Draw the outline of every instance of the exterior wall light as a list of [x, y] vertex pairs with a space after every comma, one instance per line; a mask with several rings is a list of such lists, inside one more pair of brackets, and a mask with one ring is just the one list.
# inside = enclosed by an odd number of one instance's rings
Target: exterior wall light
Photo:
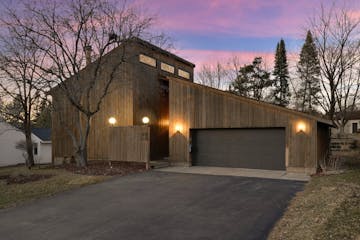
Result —
[[305, 133], [306, 129], [306, 126], [304, 122], [299, 122], [297, 125], [296, 129], [298, 133], [303, 132], [301, 133]]
[[175, 129], [175, 131], [181, 133], [183, 129], [182, 125], [178, 124], [176, 124]]
[[150, 121], [149, 117], [145, 116], [142, 118], [143, 125], [144, 124], [148, 124]]
[[109, 124], [113, 126], [115, 125], [117, 121], [116, 120], [114, 117], [110, 117], [108, 120]]

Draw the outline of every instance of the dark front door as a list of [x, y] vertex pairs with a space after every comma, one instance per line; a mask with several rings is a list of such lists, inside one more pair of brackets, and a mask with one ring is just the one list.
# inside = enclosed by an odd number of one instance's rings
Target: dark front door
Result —
[[234, 167], [241, 168], [267, 169], [276, 170], [285, 170], [285, 128], [260, 128], [258, 129], [199, 129], [191, 131], [192, 137], [192, 165], [203, 166]]

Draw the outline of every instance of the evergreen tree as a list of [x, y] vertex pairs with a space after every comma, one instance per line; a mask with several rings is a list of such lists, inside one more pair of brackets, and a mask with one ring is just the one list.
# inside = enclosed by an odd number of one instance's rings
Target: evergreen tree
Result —
[[235, 81], [230, 85], [232, 92], [242, 96], [249, 97], [259, 100], [264, 100], [264, 92], [267, 87], [271, 86], [270, 77], [270, 73], [265, 70], [262, 65], [262, 57], [256, 57], [251, 64], [246, 65], [240, 68], [238, 75]]
[[36, 109], [35, 117], [34, 122], [34, 127], [41, 128], [51, 128], [51, 104], [47, 102], [49, 101], [43, 100], [42, 100], [39, 105]]
[[314, 111], [314, 107], [318, 106], [318, 101], [320, 97], [320, 66], [315, 43], [314, 43], [312, 35], [308, 30], [305, 42], [301, 50], [300, 59], [297, 65], [297, 71], [300, 81], [300, 86], [296, 96], [297, 100], [300, 110], [306, 112], [310, 112]]
[[282, 38], [278, 44], [277, 43], [275, 58], [275, 64], [273, 73], [274, 77], [273, 81], [274, 93], [273, 91], [274, 96], [273, 103], [282, 106], [288, 106], [291, 95], [289, 89], [289, 76], [287, 60], [286, 54], [285, 43], [283, 39]]
[[23, 107], [21, 103], [21, 97], [22, 96], [18, 95], [13, 98], [11, 102], [8, 103], [3, 105], [0, 110], [1, 111], [2, 119], [6, 121], [6, 122], [19, 129], [23, 130], [24, 128], [23, 124], [20, 119], [24, 118], [24, 114]]

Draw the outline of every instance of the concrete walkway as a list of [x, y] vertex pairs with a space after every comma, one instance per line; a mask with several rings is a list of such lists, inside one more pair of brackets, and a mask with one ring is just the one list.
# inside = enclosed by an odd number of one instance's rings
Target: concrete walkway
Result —
[[212, 175], [227, 176], [232, 176], [251, 177], [258, 178], [273, 179], [299, 181], [304, 181], [306, 182], [310, 180], [310, 176], [309, 176], [304, 173], [290, 173], [285, 171], [267, 170], [254, 169], [232, 168], [215, 167], [195, 166], [187, 167], [177, 166], [169, 167], [157, 169], [156, 171], [169, 172], [181, 173], [198, 174]]

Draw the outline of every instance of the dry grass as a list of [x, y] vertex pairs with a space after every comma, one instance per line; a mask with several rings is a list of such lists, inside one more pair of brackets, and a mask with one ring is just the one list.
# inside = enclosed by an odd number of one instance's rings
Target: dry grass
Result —
[[[20, 203], [45, 196], [53, 195], [53, 194], [67, 190], [77, 188], [86, 185], [97, 183], [109, 178], [106, 176], [86, 176], [72, 173], [63, 169], [46, 168], [42, 167], [43, 168], [36, 167], [30, 170], [24, 167], [9, 167], [5, 168], [0, 168], [0, 209], [7, 207], [14, 206]], [[9, 175], [14, 177], [32, 175], [32, 174], [47, 175], [53, 175], [52, 177], [45, 179], [41, 179], [37, 181], [29, 182], [21, 184], [7, 184], [6, 179], [1, 179], [1, 176]]]
[[281, 239], [337, 239], [360, 239], [360, 170], [350, 170], [344, 173], [333, 175], [313, 177], [306, 186], [304, 191], [297, 194], [293, 200], [281, 220], [279, 220], [270, 234], [268, 239], [280, 240]]

